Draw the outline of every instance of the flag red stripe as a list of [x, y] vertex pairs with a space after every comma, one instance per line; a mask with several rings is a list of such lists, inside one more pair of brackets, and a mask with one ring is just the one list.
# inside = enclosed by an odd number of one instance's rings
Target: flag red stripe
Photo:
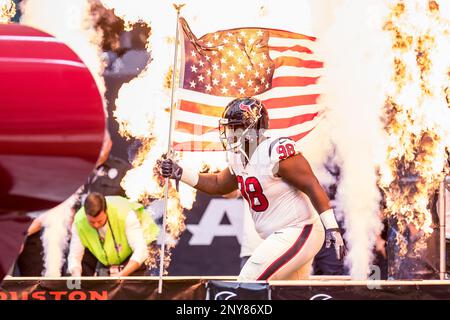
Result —
[[188, 112], [196, 113], [210, 116], [221, 117], [224, 110], [224, 107], [213, 106], [209, 105], [192, 102], [191, 101], [181, 100], [179, 104], [179, 109]]
[[272, 87], [290, 87], [305, 86], [315, 84], [317, 84], [319, 77], [280, 77], [278, 78], [274, 78], [272, 81]]
[[[291, 107], [305, 105], [313, 105], [318, 103], [319, 94], [314, 94], [312, 95], [306, 95], [286, 97], [267, 99], [262, 101], [267, 109]], [[184, 100], [180, 100], [179, 109], [188, 112], [206, 115], [210, 116], [221, 117], [224, 109], [224, 107], [215, 106], [203, 104], [198, 103]]]
[[291, 32], [282, 30], [271, 29], [269, 32], [269, 36], [272, 37], [282, 38], [293, 39], [301, 39], [314, 41], [317, 39], [314, 37], [305, 35]]
[[269, 128], [272, 129], [282, 129], [307, 122], [312, 120], [318, 115], [318, 111], [317, 113], [306, 114], [293, 117], [289, 118], [275, 119], [269, 120]]
[[192, 134], [199, 135], [207, 133], [218, 129], [218, 127], [212, 127], [195, 124], [188, 122], [186, 122], [179, 120], [176, 123], [176, 130]]
[[[271, 129], [282, 129], [297, 125], [313, 120], [318, 114], [318, 112], [315, 113], [299, 115], [294, 117], [287, 118], [275, 119], [270, 120], [269, 127]], [[179, 119], [176, 123], [176, 130], [197, 135], [204, 134], [218, 129], [218, 127], [212, 127], [195, 124], [189, 122], [185, 122]]]
[[284, 57], [279, 57], [273, 60], [276, 68], [283, 66], [301, 67], [308, 68], [323, 68], [323, 62], [312, 60], [305, 60], [298, 58], [291, 57], [287, 57], [283, 56]]
[[298, 141], [304, 137], [312, 131], [315, 127], [313, 128], [312, 129], [305, 132], [303, 132], [297, 135], [289, 137], [295, 141]]
[[219, 142], [212, 143], [210, 142], [199, 141], [195, 142], [190, 142], [176, 143], [175, 141], [173, 147], [175, 151], [224, 151], [222, 144]]
[[266, 107], [266, 108], [270, 109], [271, 108], [280, 108], [297, 106], [304, 105], [312, 105], [317, 104], [318, 99], [320, 95], [318, 94], [313, 94], [311, 95], [306, 95], [286, 97], [267, 99], [262, 101]]
[[[191, 142], [176, 143], [175, 141], [173, 146], [175, 151], [222, 151], [224, 150], [222, 145], [220, 142], [214, 143], [202, 141], [195, 141], [197, 142], [189, 141]], [[313, 127], [312, 129], [294, 136], [289, 137], [295, 141], [298, 141], [304, 137], [311, 132], [311, 131], [315, 129]]]
[[289, 51], [294, 51], [304, 53], [308, 53], [312, 54], [312, 52], [309, 48], [298, 45], [294, 45], [296, 46], [287, 47], [283, 47], [269, 46], [269, 50], [272, 50], [280, 52]]

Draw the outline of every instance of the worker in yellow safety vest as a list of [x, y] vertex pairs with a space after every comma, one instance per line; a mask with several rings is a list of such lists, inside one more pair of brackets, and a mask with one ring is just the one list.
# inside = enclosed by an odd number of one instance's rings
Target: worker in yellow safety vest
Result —
[[86, 198], [83, 207], [79, 209], [75, 216], [72, 231], [68, 260], [68, 271], [73, 276], [82, 276], [82, 266], [81, 262], [86, 248], [98, 259], [97, 274], [114, 276], [145, 275], [146, 269], [144, 263], [148, 256], [148, 245], [157, 239], [159, 229], [148, 211], [140, 204], [120, 196], [104, 196], [100, 193], [92, 192]]

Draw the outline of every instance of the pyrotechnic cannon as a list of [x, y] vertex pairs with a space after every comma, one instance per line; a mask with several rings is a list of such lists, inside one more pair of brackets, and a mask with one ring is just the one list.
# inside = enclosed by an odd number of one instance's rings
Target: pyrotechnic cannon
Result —
[[[439, 279], [444, 280], [446, 276], [446, 223], [446, 213], [449, 209], [447, 205], [449, 195], [447, 190], [450, 190], [450, 176], [446, 176], [444, 180], [439, 184], [439, 188], [436, 193], [429, 202], [429, 209], [431, 213], [431, 229], [428, 234], [420, 230], [414, 228], [412, 224], [408, 225], [407, 230], [400, 233], [398, 226], [398, 221], [394, 218], [389, 219], [389, 237], [388, 242], [389, 262], [388, 267], [389, 276], [393, 279]], [[419, 179], [409, 178], [402, 181], [403, 184], [413, 184]], [[407, 252], [401, 253], [400, 241], [406, 243]]]
[[[441, 220], [440, 208], [441, 200], [441, 190], [437, 190], [427, 201], [427, 213], [421, 212], [413, 212], [414, 216], [419, 217], [426, 214], [429, 220], [426, 229], [420, 229], [413, 223], [408, 223], [398, 219], [398, 216], [394, 215], [388, 218], [388, 239], [387, 243], [388, 261], [388, 274], [391, 279], [435, 279], [439, 277], [440, 259], [440, 236], [442, 231], [440, 225], [445, 222]], [[419, 177], [402, 177], [399, 181], [398, 185], [404, 190], [405, 197], [402, 201], [409, 210], [414, 210], [407, 204], [416, 199], [407, 197], [419, 184]], [[407, 210], [399, 208], [399, 214], [404, 214], [402, 210]]]
[[447, 225], [450, 221], [446, 221], [447, 211], [450, 211], [450, 207], [447, 206], [450, 201], [450, 176], [446, 176], [445, 180], [440, 184], [439, 193], [438, 207], [439, 213], [440, 237], [440, 250], [439, 256], [440, 262], [439, 269], [440, 279], [443, 280], [446, 278], [446, 263], [447, 259], [446, 252], [446, 231]]

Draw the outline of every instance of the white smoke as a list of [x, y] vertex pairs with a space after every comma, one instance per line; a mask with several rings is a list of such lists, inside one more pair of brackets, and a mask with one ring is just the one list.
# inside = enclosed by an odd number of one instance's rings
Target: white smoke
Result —
[[[246, 1], [232, 0], [225, 2], [220, 2], [197, 0], [188, 0], [179, 2], [186, 4], [181, 11], [181, 15], [187, 19], [193, 32], [198, 36], [219, 30], [240, 27], [260, 27], [277, 28], [307, 34], [311, 33], [311, 22], [309, 5], [307, 0], [280, 0], [276, 2], [269, 0]], [[106, 7], [115, 9], [116, 15], [123, 17], [125, 21], [133, 23], [139, 20], [150, 22], [153, 30], [169, 37], [174, 37], [176, 12], [171, 4], [175, 2], [166, 0], [152, 2], [147, 0], [131, 0], [126, 2], [118, 0], [100, 0]]]
[[[320, 82], [323, 94], [322, 102], [327, 108], [328, 133], [336, 148], [336, 162], [341, 169], [337, 195], [338, 210], [343, 211], [345, 216], [346, 237], [349, 248], [349, 254], [347, 259], [352, 277], [356, 279], [363, 279], [367, 277], [372, 258], [372, 251], [375, 239], [381, 230], [379, 215], [380, 209], [380, 194], [377, 187], [377, 165], [384, 156], [383, 144], [386, 140], [383, 131], [381, 113], [387, 93], [386, 85], [391, 74], [389, 34], [382, 32], [383, 18], [387, 16], [387, 5], [379, 0], [358, 1], [354, 0], [329, 1], [325, 0], [314, 1], [312, 17], [316, 18], [314, 27], [319, 33], [318, 50], [325, 63], [324, 74]], [[325, 19], [319, 19], [323, 12]]]
[[42, 219], [42, 226], [44, 229], [41, 238], [44, 250], [44, 265], [43, 276], [48, 277], [60, 277], [65, 260], [65, 250], [68, 246], [70, 225], [71, 225], [73, 216], [72, 207], [76, 199], [75, 194], [56, 207], [46, 212], [43, 217], [39, 217], [38, 219]]
[[[93, 26], [90, 17], [90, 8], [88, 0], [26, 0], [21, 3], [22, 16], [20, 20], [22, 24], [28, 25], [49, 33], [68, 45], [82, 60], [88, 67], [96, 82], [100, 92], [103, 98], [105, 91], [105, 86], [102, 76], [104, 64], [100, 47], [102, 36]], [[43, 223], [44, 229], [42, 237], [44, 249], [44, 276], [60, 276], [62, 267], [64, 263], [64, 252], [68, 245], [68, 234], [70, 219], [72, 213], [70, 208], [74, 200], [70, 198], [59, 206], [49, 211]]]

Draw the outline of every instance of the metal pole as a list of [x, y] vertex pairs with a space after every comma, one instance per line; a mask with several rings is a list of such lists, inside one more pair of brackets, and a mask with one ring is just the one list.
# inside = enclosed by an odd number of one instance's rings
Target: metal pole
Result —
[[[170, 106], [170, 116], [169, 133], [167, 149], [167, 156], [168, 158], [172, 156], [172, 139], [173, 117], [175, 89], [175, 81], [177, 69], [178, 46], [179, 28], [179, 20], [181, 8], [186, 4], [173, 4], [174, 7], [177, 13], [176, 25], [175, 48], [174, 58], [173, 62], [172, 81], [171, 101]], [[169, 178], [165, 178], [165, 183], [164, 208], [161, 243], [160, 254], [160, 267], [159, 272], [158, 293], [161, 294], [162, 292], [162, 287], [164, 268], [165, 249], [166, 231], [166, 220], [168, 208], [169, 182]]]
[[444, 181], [440, 183], [439, 190], [439, 203], [438, 201], [440, 228], [440, 271], [440, 279], [443, 280], [445, 279], [446, 271], [446, 208], [446, 184], [450, 181], [450, 177], [446, 177]]

